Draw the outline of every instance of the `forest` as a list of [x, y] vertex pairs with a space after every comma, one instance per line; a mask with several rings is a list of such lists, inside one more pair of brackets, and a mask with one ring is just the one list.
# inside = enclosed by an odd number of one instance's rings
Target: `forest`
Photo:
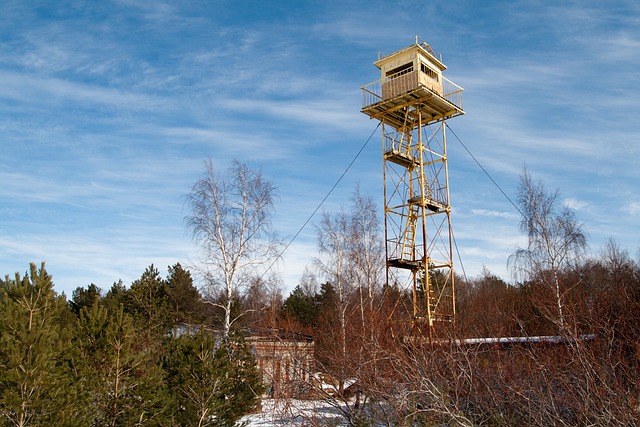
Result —
[[[93, 284], [75, 289], [71, 296], [57, 294], [44, 263], [0, 280], [0, 418], [6, 426], [130, 426], [135, 425], [182, 426], [235, 425], [244, 414], [259, 410], [261, 398], [270, 392], [243, 337], [255, 331], [286, 331], [314, 338], [313, 379], [320, 373], [335, 382], [335, 392], [328, 393], [317, 381], [293, 382], [280, 399], [314, 399], [327, 401], [340, 410], [347, 425], [417, 426], [422, 425], [637, 425], [640, 421], [640, 263], [612, 239], [593, 255], [586, 254], [587, 236], [570, 209], [560, 204], [558, 191], [549, 191], [524, 170], [518, 200], [527, 247], [517, 249], [508, 262], [519, 279], [513, 285], [486, 270], [476, 277], [456, 276], [456, 321], [437, 328], [431, 340], [410, 316], [410, 292], [384, 280], [384, 246], [376, 203], [356, 188], [349, 208], [336, 212], [324, 212], [315, 226], [318, 257], [286, 296], [278, 276], [265, 274], [283, 246], [269, 230], [276, 186], [237, 161], [221, 174], [206, 164], [203, 178], [195, 184], [187, 200], [192, 213], [185, 220], [203, 254], [203, 263], [187, 269], [178, 263], [168, 267], [165, 276], [152, 264], [129, 287], [118, 280], [106, 291]], [[331, 425], [319, 415], [304, 425]], [[522, 341], [496, 342], [502, 337], [530, 338]], [[188, 325], [187, 333], [177, 325]]]
[[33, 264], [24, 276], [18, 274], [0, 281], [0, 367], [0, 416], [4, 426], [45, 426], [232, 425], [242, 415], [257, 408], [263, 388], [261, 377], [249, 352], [241, 337], [232, 336], [223, 341], [201, 328], [181, 335], [173, 333], [176, 324], [187, 319], [203, 324], [203, 310], [198, 291], [193, 285], [191, 275], [178, 264], [170, 267], [167, 277], [163, 279], [152, 264], [128, 289], [118, 281], [104, 294], [94, 284], [75, 290], [70, 300], [54, 291], [52, 277], [48, 275], [44, 263], [39, 267]]

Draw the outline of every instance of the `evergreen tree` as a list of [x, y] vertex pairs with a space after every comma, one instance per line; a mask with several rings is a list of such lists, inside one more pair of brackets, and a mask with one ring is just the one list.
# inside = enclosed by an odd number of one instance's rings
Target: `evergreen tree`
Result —
[[316, 299], [320, 307], [320, 311], [324, 313], [328, 313], [335, 314], [338, 308], [338, 296], [336, 291], [334, 287], [331, 283], [327, 282], [321, 285], [320, 293], [316, 294]]
[[165, 335], [169, 332], [172, 322], [170, 310], [165, 289], [165, 282], [160, 276], [158, 270], [152, 265], [145, 270], [140, 279], [133, 282], [128, 292], [129, 297], [131, 304], [131, 308], [129, 312], [133, 317], [134, 323], [140, 330], [139, 338], [148, 351], [159, 356], [161, 348], [161, 342]]
[[191, 273], [183, 268], [179, 262], [168, 268], [168, 275], [166, 281], [166, 295], [171, 311], [173, 323], [186, 322], [200, 323], [202, 320], [202, 308], [201, 295], [197, 289], [193, 284]]
[[227, 341], [216, 342], [209, 331], [202, 329], [194, 335], [186, 334], [174, 340], [165, 360], [165, 366], [169, 386], [174, 396], [174, 419], [182, 426], [233, 426], [240, 417], [257, 408], [259, 401], [259, 396], [264, 390], [255, 360], [243, 341], [233, 334]]
[[260, 407], [260, 401], [259, 396], [264, 393], [265, 388], [254, 357], [242, 336], [234, 332], [228, 340], [223, 342], [217, 353], [218, 358], [227, 358], [230, 369], [228, 377], [230, 387], [225, 396], [225, 404], [223, 412], [218, 421], [218, 425], [225, 426], [233, 426], [240, 417], [246, 414], [257, 411]]
[[209, 426], [216, 425], [216, 417], [219, 417], [224, 400], [225, 392], [229, 387], [226, 373], [229, 369], [227, 358], [216, 357], [215, 342], [210, 333], [203, 329], [193, 336], [186, 334], [173, 341], [165, 363], [169, 386], [174, 396], [175, 403], [174, 415], [180, 426]]
[[119, 310], [121, 306], [124, 307], [124, 311], [128, 313], [132, 313], [132, 304], [131, 297], [128, 291], [121, 280], [116, 281], [118, 282], [114, 282], [112, 286], [105, 296], [102, 301], [107, 309], [111, 312], [115, 312]]
[[30, 272], [23, 277], [16, 273], [14, 281], [7, 276], [0, 289], [0, 416], [4, 425], [23, 426], [80, 425], [83, 413], [78, 397], [70, 361], [71, 354], [70, 335], [71, 330], [62, 322], [68, 312], [64, 298], [57, 297], [53, 289], [53, 283], [42, 262], [40, 269], [30, 264]]
[[111, 314], [102, 304], [98, 303], [82, 309], [78, 323], [78, 343], [83, 363], [79, 368], [88, 392], [92, 397], [91, 406], [94, 410], [93, 424], [103, 426], [156, 425], [165, 425], [167, 421], [166, 414], [166, 399], [163, 375], [153, 356], [144, 346], [133, 326], [132, 318], [122, 308]]
[[101, 289], [92, 283], [86, 289], [81, 287], [76, 288], [72, 293], [72, 299], [69, 303], [71, 310], [78, 316], [83, 307], [91, 307], [94, 303], [100, 299], [101, 293]]
[[285, 314], [294, 318], [304, 326], [311, 326], [317, 320], [319, 305], [314, 295], [306, 294], [299, 284], [291, 293], [284, 303], [284, 308]]

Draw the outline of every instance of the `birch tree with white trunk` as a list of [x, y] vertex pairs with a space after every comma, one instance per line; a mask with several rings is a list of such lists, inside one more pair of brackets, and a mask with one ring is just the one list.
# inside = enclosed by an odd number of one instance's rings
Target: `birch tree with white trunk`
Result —
[[203, 293], [209, 303], [221, 309], [223, 313], [223, 336], [227, 338], [233, 324], [243, 313], [234, 315], [232, 311], [234, 299], [239, 298], [250, 283], [251, 279], [256, 277], [278, 257], [279, 242], [272, 231], [271, 220], [277, 195], [277, 188], [272, 182], [264, 178], [261, 171], [252, 170], [239, 161], [234, 161], [228, 169], [222, 174], [216, 171], [210, 159], [205, 165], [204, 175], [196, 182], [187, 197], [187, 203], [191, 211], [185, 220], [193, 238], [202, 248], [203, 261], [200, 269], [205, 281]]
[[338, 299], [338, 305], [340, 372], [340, 393], [342, 391], [344, 376], [344, 365], [347, 354], [346, 331], [346, 315], [348, 307], [348, 302], [347, 298], [351, 285], [348, 280], [350, 258], [348, 254], [350, 244], [349, 237], [349, 219], [343, 210], [333, 215], [324, 212], [319, 226], [316, 227], [318, 249], [320, 257], [315, 260], [317, 266], [335, 289]]
[[[377, 208], [371, 196], [362, 194], [358, 185], [352, 197], [352, 213], [349, 233], [350, 243], [349, 251], [353, 264], [353, 277], [358, 289], [360, 302], [360, 311], [363, 330], [367, 329], [369, 317], [374, 313], [374, 298], [380, 284], [384, 270], [384, 239], [381, 233], [381, 226]], [[368, 308], [368, 316], [366, 313]]]
[[556, 322], [562, 332], [566, 327], [563, 290], [560, 281], [560, 273], [562, 269], [575, 267], [585, 252], [587, 244], [582, 225], [577, 222], [574, 211], [568, 206], [560, 203], [558, 190], [551, 192], [547, 190], [541, 181], [534, 181], [525, 167], [521, 176], [520, 187], [517, 200], [522, 217], [520, 224], [520, 229], [527, 237], [527, 247], [517, 249], [515, 253], [510, 257], [509, 262], [516, 276], [528, 280], [540, 279], [553, 290], [557, 315]]

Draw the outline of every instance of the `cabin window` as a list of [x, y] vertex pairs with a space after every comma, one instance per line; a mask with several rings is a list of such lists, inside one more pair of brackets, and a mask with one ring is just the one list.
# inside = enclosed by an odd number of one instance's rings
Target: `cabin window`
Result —
[[409, 62], [411, 63], [404, 64], [400, 66], [386, 72], [386, 77], [390, 79], [392, 79], [408, 73], [413, 71], [413, 63]]
[[431, 78], [436, 81], [438, 81], [438, 73], [423, 63], [421, 63], [421, 71], [425, 74]]

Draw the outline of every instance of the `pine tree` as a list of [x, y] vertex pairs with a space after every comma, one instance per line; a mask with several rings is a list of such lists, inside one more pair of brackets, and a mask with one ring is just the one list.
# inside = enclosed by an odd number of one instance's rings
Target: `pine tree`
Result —
[[83, 307], [87, 306], [90, 307], [98, 300], [100, 299], [101, 293], [101, 289], [92, 283], [86, 289], [81, 287], [76, 288], [72, 293], [72, 299], [69, 303], [71, 310], [78, 316]]
[[176, 419], [181, 426], [211, 426], [216, 425], [216, 419], [221, 410], [224, 400], [225, 393], [229, 386], [226, 374], [229, 370], [227, 358], [216, 357], [215, 343], [213, 338], [209, 332], [203, 329], [193, 335], [186, 334], [174, 340], [171, 344], [171, 349], [165, 362], [169, 386], [173, 394], [176, 403], [174, 411]]
[[241, 416], [257, 408], [259, 401], [258, 397], [264, 390], [255, 360], [243, 342], [233, 335], [227, 340], [216, 341], [209, 331], [202, 329], [194, 335], [185, 334], [171, 342], [171, 350], [167, 352], [165, 363], [169, 386], [174, 396], [175, 403], [174, 407], [175, 419], [182, 426], [233, 426]]
[[203, 320], [201, 296], [197, 289], [193, 284], [191, 273], [183, 268], [179, 262], [168, 268], [168, 275], [166, 281], [166, 290], [167, 300], [170, 306], [174, 324], [180, 322], [199, 323]]
[[29, 273], [22, 277], [17, 272], [13, 281], [7, 276], [0, 290], [0, 416], [5, 425], [21, 426], [82, 425], [82, 411], [71, 366], [71, 329], [63, 321], [68, 313], [66, 302], [55, 294], [51, 277], [42, 264], [39, 269], [31, 263]]
[[133, 325], [132, 319], [122, 308], [111, 314], [101, 303], [82, 309], [78, 323], [78, 335], [81, 358], [84, 363], [80, 368], [85, 385], [92, 397], [91, 406], [94, 410], [94, 424], [102, 426], [161, 425], [166, 424], [166, 399], [163, 375], [152, 354], [144, 347]]
[[128, 292], [132, 303], [130, 314], [132, 314], [137, 325], [140, 325], [144, 335], [147, 337], [154, 337], [163, 336], [169, 331], [171, 323], [170, 308], [169, 310], [164, 280], [160, 276], [158, 271], [153, 264], [146, 268], [140, 279], [133, 282]]
[[285, 314], [294, 318], [304, 326], [311, 326], [317, 319], [319, 312], [319, 305], [316, 296], [305, 293], [305, 292], [299, 284], [291, 293], [284, 303], [284, 308]]
[[223, 342], [217, 353], [217, 358], [227, 358], [230, 368], [228, 378], [230, 387], [227, 392], [223, 412], [218, 420], [218, 425], [225, 426], [233, 426], [241, 416], [258, 410], [260, 403], [259, 396], [264, 393], [265, 388], [254, 357], [242, 336], [234, 332], [228, 340]]
[[133, 303], [129, 291], [125, 286], [121, 279], [116, 282], [114, 282], [112, 286], [101, 301], [110, 312], [116, 312], [120, 309], [121, 305], [126, 313], [131, 313], [133, 309], [132, 307]]

